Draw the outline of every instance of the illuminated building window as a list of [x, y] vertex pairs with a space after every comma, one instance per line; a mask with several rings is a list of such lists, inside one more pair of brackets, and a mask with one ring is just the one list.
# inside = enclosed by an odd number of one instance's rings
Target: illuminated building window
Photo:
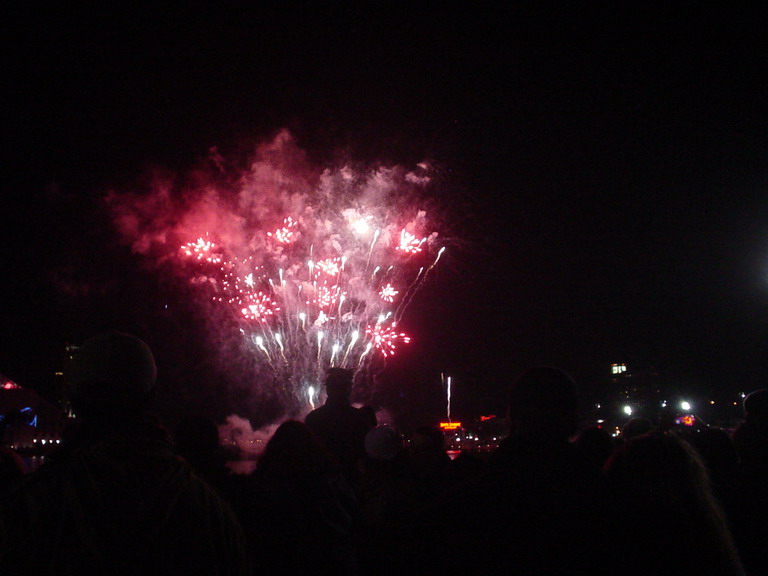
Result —
[[624, 364], [612, 364], [611, 367], [611, 371], [613, 375], [617, 375], [623, 373], [627, 371], [626, 365]]

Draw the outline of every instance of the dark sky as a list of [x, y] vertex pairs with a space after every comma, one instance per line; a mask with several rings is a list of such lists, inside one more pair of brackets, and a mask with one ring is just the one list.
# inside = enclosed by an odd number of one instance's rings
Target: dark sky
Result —
[[[589, 2], [563, 10], [562, 3], [511, 2], [499, 9], [474, 3], [324, 2], [262, 2], [240, 9], [165, 2], [51, 6], [47, 3], [10, 2], [3, 9], [2, 129], [4, 149], [0, 229], [0, 371], [24, 383], [41, 382], [61, 357], [63, 346], [106, 326], [143, 331], [156, 311], [154, 282], [116, 245], [97, 203], [104, 191], [136, 182], [149, 165], [186, 171], [214, 147], [235, 154], [286, 126], [314, 158], [331, 158], [341, 147], [362, 161], [415, 163], [426, 158], [440, 168], [445, 216], [456, 246], [437, 273], [438, 289], [421, 293], [410, 326], [419, 337], [402, 361], [429, 371], [451, 370], [480, 396], [533, 362], [561, 365], [583, 382], [603, 375], [612, 361], [656, 370], [690, 389], [748, 390], [765, 385], [768, 338], [768, 130], [765, 25], [749, 5], [709, 7], [696, 3]], [[79, 279], [80, 293], [61, 293], [61, 278]]]

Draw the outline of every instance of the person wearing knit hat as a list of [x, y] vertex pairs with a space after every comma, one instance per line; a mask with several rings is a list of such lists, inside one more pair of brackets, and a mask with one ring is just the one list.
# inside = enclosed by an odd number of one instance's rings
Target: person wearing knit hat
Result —
[[91, 413], [143, 407], [149, 404], [152, 398], [156, 381], [157, 371], [153, 354], [145, 342], [133, 336], [119, 332], [110, 332], [90, 338], [78, 349], [73, 359], [68, 391], [75, 412]]
[[14, 531], [0, 531], [0, 563], [3, 574], [151, 574], [166, 573], [245, 576], [250, 573], [248, 553], [240, 524], [231, 509], [215, 490], [193, 472], [188, 462], [179, 457], [164, 426], [149, 412], [157, 374], [154, 358], [146, 343], [128, 334], [111, 332], [86, 340], [73, 359], [69, 392], [76, 418], [64, 433], [61, 444], [38, 470], [27, 476], [18, 488], [0, 496], [0, 525], [14, 526]]

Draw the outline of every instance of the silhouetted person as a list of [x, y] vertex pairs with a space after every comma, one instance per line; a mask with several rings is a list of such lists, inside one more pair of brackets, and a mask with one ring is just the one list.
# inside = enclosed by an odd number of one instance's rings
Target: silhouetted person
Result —
[[28, 471], [28, 467], [16, 451], [10, 447], [10, 443], [6, 437], [6, 431], [11, 428], [17, 422], [29, 423], [31, 416], [19, 410], [4, 415], [0, 414], [0, 493], [14, 486]]
[[419, 498], [424, 502], [436, 498], [451, 487], [457, 480], [457, 473], [449, 456], [446, 451], [446, 439], [442, 430], [435, 426], [419, 426], [412, 435], [408, 451]]
[[213, 420], [202, 416], [194, 416], [182, 420], [177, 426], [174, 433], [174, 441], [178, 454], [188, 461], [194, 472], [205, 480], [228, 500], [234, 488], [233, 483], [234, 477], [226, 465], [227, 458], [226, 453], [220, 444], [218, 428]]
[[350, 398], [353, 382], [353, 374], [350, 370], [339, 368], [331, 368], [328, 372], [325, 384], [327, 398], [325, 404], [309, 413], [304, 420], [306, 424], [338, 459], [347, 478], [355, 485], [357, 478], [357, 463], [365, 456], [364, 439], [372, 424], [369, 413], [358, 409], [350, 405]]
[[178, 457], [164, 428], [147, 412], [154, 392], [156, 370], [153, 356], [144, 341], [115, 331], [88, 340], [76, 353], [71, 372], [71, 401], [79, 421], [65, 432], [61, 446], [39, 470], [25, 477], [23, 484], [0, 505], [0, 565], [3, 574], [26, 575], [130, 575], [145, 574], [240, 575], [249, 573], [245, 545], [241, 529], [230, 509], [206, 483], [193, 474], [188, 464]]
[[616, 539], [611, 548], [614, 552], [614, 562], [609, 573], [631, 576], [690, 573], [715, 576], [741, 576], [744, 572], [727, 521], [711, 490], [706, 470], [697, 453], [688, 444], [671, 433], [665, 432], [636, 437], [618, 448], [605, 467], [612, 492], [614, 513], [610, 532]]
[[27, 468], [23, 461], [16, 451], [4, 446], [0, 446], [0, 494], [13, 486], [22, 478], [27, 471]]
[[612, 453], [615, 446], [610, 433], [600, 426], [592, 426], [581, 431], [576, 439], [574, 443], [578, 450], [588, 459], [601, 469]]
[[732, 435], [734, 443], [740, 456], [742, 468], [747, 476], [761, 482], [768, 483], [768, 389], [762, 389], [751, 393], [744, 399], [745, 420], [738, 425]]
[[649, 433], [654, 428], [653, 423], [649, 419], [641, 417], [635, 417], [627, 421], [623, 427], [621, 437], [623, 441], [629, 440], [636, 437]]
[[660, 411], [658, 418], [657, 426], [655, 427], [655, 431], [660, 432], [665, 432], [675, 430], [677, 421], [677, 413], [670, 408], [666, 407]]
[[351, 576], [359, 573], [355, 538], [359, 525], [359, 511], [356, 499], [336, 460], [305, 424], [295, 421], [287, 421], [279, 426], [268, 443], [256, 470], [237, 499], [237, 509], [256, 562], [265, 568], [266, 573], [277, 576], [293, 575], [302, 576], [333, 574], [340, 576]]
[[741, 461], [740, 467], [744, 483], [744, 496], [745, 504], [742, 508], [742, 512], [735, 521], [735, 528], [744, 563], [750, 574], [764, 574], [768, 573], [768, 511], [768, 389], [761, 389], [753, 392], [744, 399], [745, 420], [738, 425], [731, 436]]
[[369, 405], [364, 405], [358, 409], [366, 420], [368, 425], [369, 429], [374, 427], [378, 425], [377, 417], [375, 409]]
[[[544, 574], [599, 574], [605, 551], [601, 537], [605, 518], [602, 504], [605, 494], [600, 470], [568, 441], [578, 428], [577, 387], [569, 375], [555, 368], [539, 367], [524, 372], [512, 385], [509, 404], [510, 433], [490, 459], [486, 473], [479, 479], [455, 490], [422, 515], [431, 522], [423, 524], [416, 536], [429, 539], [427, 546], [428, 553], [419, 566], [419, 574], [441, 573], [450, 570], [459, 573], [535, 575]], [[447, 541], [456, 542], [455, 546], [446, 547]]]
[[711, 427], [702, 430], [692, 436], [692, 443], [706, 467], [716, 494], [722, 495], [733, 489], [740, 490], [741, 483], [739, 464], [739, 456], [733, 441], [727, 431], [717, 428]]
[[370, 430], [365, 436], [365, 446], [366, 456], [361, 462], [361, 470], [359, 492], [364, 528], [363, 558], [366, 575], [386, 574], [395, 572], [392, 555], [397, 550], [403, 534], [401, 523], [415, 508], [417, 501], [417, 493], [410, 460], [406, 452], [401, 434], [395, 427], [387, 425], [381, 425]]

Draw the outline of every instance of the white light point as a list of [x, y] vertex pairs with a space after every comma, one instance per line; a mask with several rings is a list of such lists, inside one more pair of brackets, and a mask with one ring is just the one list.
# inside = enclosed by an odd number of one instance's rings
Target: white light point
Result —
[[342, 366], [346, 365], [348, 356], [354, 345], [359, 337], [359, 332], [356, 330], [352, 332], [350, 342], [347, 347], [345, 353], [344, 357], [342, 361]]
[[322, 345], [322, 341], [324, 337], [324, 332], [322, 331], [318, 331], [317, 336], [318, 355], [318, 359], [319, 357]]
[[332, 365], [333, 367], [335, 358], [341, 346], [337, 341], [332, 347], [332, 352], [330, 361], [331, 367]]
[[373, 345], [370, 341], [366, 346], [365, 350], [364, 351], [361, 355], [358, 362], [358, 365], [362, 364], [362, 362], [365, 357], [370, 351]]
[[256, 336], [255, 338], [255, 342], [258, 348], [262, 350], [267, 356], [269, 356], [268, 352], [264, 345], [264, 341], [262, 337], [260, 336]]
[[354, 221], [352, 225], [353, 229], [356, 233], [361, 235], [367, 233], [370, 229], [368, 222], [363, 218], [361, 218], [355, 221]]

